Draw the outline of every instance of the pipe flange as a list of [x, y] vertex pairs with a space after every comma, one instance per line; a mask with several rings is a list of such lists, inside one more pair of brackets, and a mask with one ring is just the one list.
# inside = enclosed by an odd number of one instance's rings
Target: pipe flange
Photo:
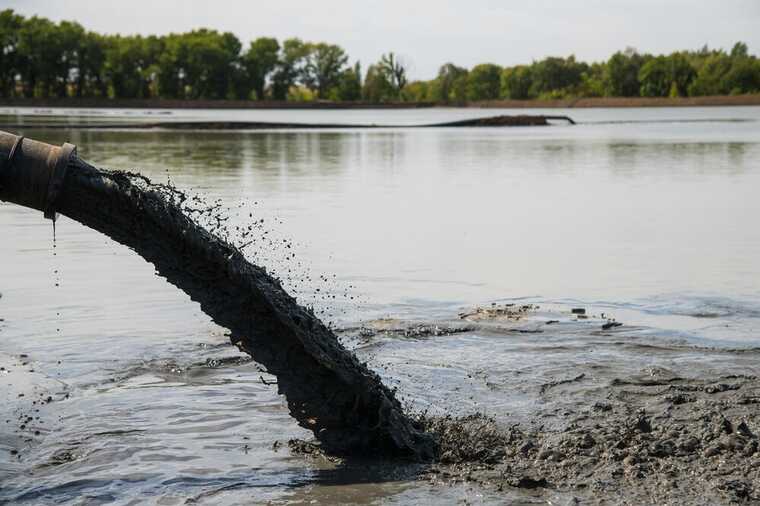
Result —
[[49, 180], [44, 212], [44, 217], [55, 221], [57, 217], [56, 208], [56, 203], [60, 195], [65, 177], [68, 165], [72, 157], [76, 155], [76, 146], [69, 143], [64, 143], [59, 152], [57, 161], [54, 166]]
[[68, 166], [75, 157], [76, 149], [74, 145], [68, 143], [61, 146], [56, 146], [26, 138], [22, 136], [0, 131], [0, 200], [11, 202], [43, 212], [46, 218], [54, 220], [62, 192]]

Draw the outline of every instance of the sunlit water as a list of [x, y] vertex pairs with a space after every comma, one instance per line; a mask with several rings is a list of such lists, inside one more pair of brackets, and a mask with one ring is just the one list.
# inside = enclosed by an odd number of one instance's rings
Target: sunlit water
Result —
[[[587, 373], [586, 389], [572, 394], [584, 399], [612, 378], [656, 367], [709, 373], [758, 372], [760, 297], [760, 108], [551, 110], [574, 117], [579, 125], [496, 129], [411, 129], [227, 132], [201, 131], [38, 129], [34, 122], [69, 121], [62, 110], [0, 110], [0, 126], [24, 124], [23, 135], [53, 143], [74, 142], [80, 155], [98, 167], [134, 170], [225, 203], [230, 209], [229, 230], [263, 219], [267, 234], [246, 250], [251, 259], [272, 269], [303, 302], [313, 305], [338, 328], [382, 317], [435, 322], [455, 319], [462, 308], [494, 302], [537, 303], [566, 322], [537, 334], [478, 332], [414, 340], [391, 336], [364, 340], [346, 332], [347, 341], [416, 407], [460, 414], [481, 410], [501, 418], [529, 422], [533, 414], [576, 400], [538, 396], [541, 383]], [[23, 380], [56, 399], [40, 408], [27, 397], [9, 399], [0, 422], [0, 501], [138, 503], [365, 502], [501, 501], [505, 496], [469, 487], [437, 487], [413, 480], [413, 469], [341, 472], [324, 463], [292, 456], [272, 443], [309, 435], [295, 425], [273, 386], [263, 384], [255, 362], [217, 360], [238, 355], [223, 334], [186, 296], [155, 275], [151, 266], [124, 247], [63, 217], [57, 223], [55, 244], [51, 224], [38, 213], [2, 203], [0, 213], [0, 352], [16, 370], [36, 370]], [[409, 125], [520, 111], [434, 110], [395, 111], [78, 111], [91, 121], [220, 119]], [[578, 305], [626, 323], [612, 333], [600, 333], [598, 321], [576, 322], [565, 311]], [[41, 416], [21, 430], [17, 411]], [[0, 370], [0, 382], [12, 384], [10, 372]]]

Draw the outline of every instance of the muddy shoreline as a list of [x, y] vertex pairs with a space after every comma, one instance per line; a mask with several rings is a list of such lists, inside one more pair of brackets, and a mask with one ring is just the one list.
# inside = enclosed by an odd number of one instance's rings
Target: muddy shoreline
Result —
[[754, 376], [726, 376], [691, 378], [656, 374], [650, 377], [620, 379], [599, 392], [599, 400], [559, 413], [536, 413], [539, 419], [560, 416], [561, 422], [555, 428], [514, 426], [500, 427], [495, 421], [482, 417], [472, 417], [459, 420], [431, 420], [424, 426], [441, 435], [442, 447], [441, 463], [427, 472], [426, 479], [444, 482], [472, 481], [501, 491], [509, 487], [567, 494], [586, 503], [677, 503], [682, 504], [757, 503], [760, 499], [760, 454], [757, 447], [760, 430], [760, 380]]

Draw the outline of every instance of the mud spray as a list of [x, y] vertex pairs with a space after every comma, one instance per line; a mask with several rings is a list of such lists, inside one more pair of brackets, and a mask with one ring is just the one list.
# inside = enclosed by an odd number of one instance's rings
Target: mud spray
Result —
[[6, 162], [0, 171], [0, 199], [42, 210], [50, 217], [57, 211], [129, 247], [155, 266], [157, 273], [189, 295], [219, 325], [229, 329], [231, 341], [277, 377], [278, 391], [286, 398], [290, 412], [300, 425], [312, 431], [328, 453], [398, 456], [418, 460], [432, 460], [438, 451], [434, 440], [406, 415], [393, 392], [382, 383], [379, 377], [340, 344], [335, 334], [320, 321], [312, 311], [301, 306], [262, 268], [248, 262], [240, 250], [205, 229], [183, 212], [180, 204], [186, 197], [171, 187], [153, 184], [146, 178], [132, 173], [100, 171], [83, 161], [70, 151], [68, 156], [47, 145], [3, 133], [3, 151], [0, 155]]

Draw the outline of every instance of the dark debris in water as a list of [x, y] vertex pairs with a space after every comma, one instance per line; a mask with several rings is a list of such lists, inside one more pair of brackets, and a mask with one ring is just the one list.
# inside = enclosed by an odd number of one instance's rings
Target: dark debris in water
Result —
[[486, 320], [509, 320], [516, 321], [525, 317], [531, 312], [540, 308], [533, 304], [526, 304], [520, 305], [512, 303], [502, 304], [493, 303], [489, 306], [479, 306], [459, 314], [459, 318], [463, 320], [473, 321]]
[[366, 322], [359, 327], [342, 328], [337, 330], [340, 334], [354, 334], [362, 340], [367, 341], [376, 337], [384, 337], [414, 339], [423, 339], [431, 337], [436, 337], [449, 336], [469, 332], [476, 328], [472, 325], [455, 325], [443, 323], [432, 323], [406, 322], [401, 320], [389, 319], [381, 319]]
[[[301, 440], [302, 439], [290, 439], [288, 442], [288, 448], [291, 454], [314, 459], [323, 459], [330, 462], [337, 463], [344, 463], [343, 459], [327, 453], [318, 442]], [[278, 441], [276, 441], [277, 446], [280, 446]]]

